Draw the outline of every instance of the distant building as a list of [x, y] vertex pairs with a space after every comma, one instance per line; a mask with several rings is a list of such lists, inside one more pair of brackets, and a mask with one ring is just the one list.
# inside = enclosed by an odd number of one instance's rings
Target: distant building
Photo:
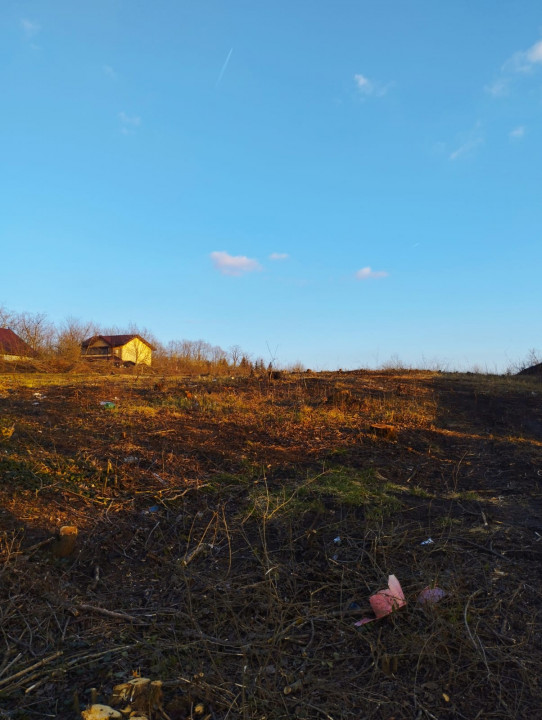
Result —
[[28, 361], [35, 357], [36, 354], [28, 344], [14, 332], [8, 328], [0, 328], [0, 360], [11, 362], [18, 361]]
[[150, 366], [152, 359], [152, 351], [156, 349], [141, 336], [132, 334], [124, 335], [97, 335], [82, 342], [82, 357], [88, 361], [105, 360], [111, 361], [116, 364], [131, 365], [144, 364]]

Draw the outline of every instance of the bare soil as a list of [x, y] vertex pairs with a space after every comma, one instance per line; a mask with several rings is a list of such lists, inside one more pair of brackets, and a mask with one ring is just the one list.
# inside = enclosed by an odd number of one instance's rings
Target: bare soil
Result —
[[[152, 718], [265, 719], [291, 718], [407, 720], [414, 718], [537, 718], [541, 708], [542, 472], [542, 383], [540, 378], [429, 373], [356, 371], [257, 378], [139, 378], [131, 376], [0, 375], [0, 718], [77, 718], [92, 697], [106, 703], [114, 685], [139, 675], [163, 682], [164, 704], [151, 712]], [[371, 614], [368, 597], [387, 585], [388, 574], [398, 576], [408, 605], [388, 618], [360, 627], [353, 623]], [[64, 558], [55, 533], [68, 524], [79, 529], [75, 550]], [[422, 606], [415, 600], [423, 588], [437, 585], [447, 594], [436, 606]]]

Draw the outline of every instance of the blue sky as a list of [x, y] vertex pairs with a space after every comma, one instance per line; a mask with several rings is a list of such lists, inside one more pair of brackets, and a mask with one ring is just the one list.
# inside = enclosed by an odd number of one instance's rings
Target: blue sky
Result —
[[534, 347], [542, 350], [542, 8], [538, 0], [421, 1], [207, 0], [4, 0], [0, 12], [1, 152], [0, 235], [3, 263], [0, 303], [14, 311], [46, 312], [55, 323], [71, 315], [107, 326], [133, 323], [150, 328], [160, 341], [200, 338], [226, 348], [237, 343], [255, 356], [321, 369], [378, 366], [394, 356], [413, 366], [437, 362], [452, 368], [502, 369]]

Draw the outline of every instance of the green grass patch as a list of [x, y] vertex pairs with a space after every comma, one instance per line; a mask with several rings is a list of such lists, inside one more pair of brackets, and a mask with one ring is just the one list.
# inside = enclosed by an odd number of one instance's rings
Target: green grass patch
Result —
[[45, 461], [21, 458], [20, 456], [13, 455], [0, 458], [0, 475], [5, 484], [15, 491], [32, 490], [38, 494], [46, 491], [50, 488], [55, 488], [60, 491], [64, 489], [89, 498], [93, 498], [101, 493], [108, 481], [109, 470], [88, 466], [84, 463], [78, 464], [72, 460], [56, 456]]
[[44, 480], [43, 476], [34, 471], [34, 464], [27, 461], [9, 457], [0, 458], [0, 475], [4, 484], [14, 490], [25, 489], [29, 489], [33, 490], [42, 487]]
[[408, 492], [412, 495], [416, 497], [428, 499], [435, 497], [434, 494], [419, 486], [413, 486], [408, 488]]
[[270, 518], [279, 515], [324, 510], [330, 507], [364, 508], [367, 517], [378, 518], [386, 516], [400, 509], [402, 504], [397, 496], [398, 487], [379, 476], [373, 469], [357, 470], [341, 466], [331, 469], [297, 484], [293, 482], [280, 488], [269, 488], [265, 483], [253, 488], [251, 495], [251, 512], [259, 516]]

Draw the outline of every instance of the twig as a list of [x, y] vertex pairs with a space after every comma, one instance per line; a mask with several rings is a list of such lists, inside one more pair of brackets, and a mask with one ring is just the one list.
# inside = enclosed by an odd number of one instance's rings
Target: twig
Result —
[[99, 607], [91, 605], [85, 604], [79, 604], [73, 607], [78, 610], [92, 612], [103, 615], [109, 617], [126, 620], [133, 623], [146, 623], [140, 619], [123, 612], [116, 611], [112, 611]]
[[11, 682], [16, 679], [23, 676], [32, 671], [50, 662], [63, 655], [63, 651], [58, 651], [50, 656], [30, 666], [7, 678], [0, 680], [0, 685], [4, 685]]
[[452, 536], [447, 539], [458, 542], [464, 542], [482, 551], [495, 556], [502, 560], [507, 560], [511, 563], [511, 559], [494, 550], [483, 545], [477, 543], [467, 538], [463, 538], [455, 536]]
[[313, 705], [306, 702], [304, 702], [303, 705], [310, 708], [315, 710], [323, 715], [329, 720], [333, 720], [335, 719], [331, 716], [323, 709]]
[[110, 654], [135, 647], [139, 643], [132, 643], [134, 644], [125, 645], [107, 649], [107, 650], [94, 653], [80, 655], [65, 663], [64, 667], [67, 668], [77, 664], [81, 665], [83, 661], [96, 659], [105, 655]]
[[201, 541], [192, 551], [188, 553], [182, 561], [182, 566], [186, 566], [204, 549], [204, 545]]
[[467, 600], [464, 611], [464, 620], [465, 626], [467, 630], [468, 635], [475, 649], [480, 651], [484, 661], [488, 675], [488, 679], [491, 674], [488, 664], [486, 655], [484, 647], [482, 643], [479, 638], [476, 640], [473, 635], [470, 629], [468, 622], [468, 608], [471, 601], [473, 599], [483, 591], [479, 589], [472, 594]]
[[[126, 645], [104, 651], [79, 656], [64, 664], [64, 666], [59, 671], [64, 672], [69, 668], [75, 665], [81, 667], [86, 660], [95, 660], [105, 655], [106, 655], [133, 647], [133, 645]], [[25, 689], [25, 694], [28, 694], [40, 686], [47, 681], [49, 676], [47, 675], [38, 680], [38, 679], [41, 673], [39, 672], [35, 672], [29, 677], [22, 678], [16, 683], [12, 687], [4, 688], [3, 692], [7, 691], [9, 692], [15, 689], [24, 683], [34, 680], [38, 681], [31, 685]], [[91, 703], [94, 704], [95, 700]], [[52, 672], [55, 672], [54, 668]]]
[[16, 554], [24, 554], [30, 556], [39, 549], [43, 547], [48, 545], [58, 539], [55, 537], [50, 537], [32, 546], [21, 551]]
[[22, 657], [22, 653], [20, 653], [0, 670], [0, 677], [5, 674], [6, 671]]

